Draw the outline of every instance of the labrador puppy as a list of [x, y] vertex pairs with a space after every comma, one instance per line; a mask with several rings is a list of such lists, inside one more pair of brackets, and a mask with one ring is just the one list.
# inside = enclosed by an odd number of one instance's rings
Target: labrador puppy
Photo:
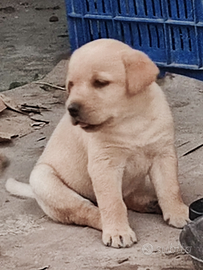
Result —
[[[105, 245], [117, 248], [122, 247], [129, 247], [137, 241], [136, 235], [129, 225], [127, 214], [127, 209], [143, 212], [155, 212], [158, 208], [156, 203], [157, 199], [165, 221], [170, 225], [181, 228], [188, 222], [188, 207], [182, 202], [177, 176], [177, 159], [174, 144], [174, 135], [173, 120], [168, 104], [162, 91], [155, 81], [159, 71], [156, 65], [143, 53], [133, 49], [121, 42], [111, 39], [101, 39], [86, 44], [74, 52], [70, 60], [66, 84], [69, 96], [66, 103], [66, 112], [53, 133], [43, 153], [39, 159], [31, 174], [29, 185], [18, 182], [13, 179], [8, 180], [6, 186], [7, 190], [16, 195], [29, 196], [35, 198], [46, 214], [53, 220], [68, 224], [75, 224], [93, 227], [103, 232], [102, 238]], [[156, 192], [157, 198], [145, 187], [147, 176], [148, 176]]]

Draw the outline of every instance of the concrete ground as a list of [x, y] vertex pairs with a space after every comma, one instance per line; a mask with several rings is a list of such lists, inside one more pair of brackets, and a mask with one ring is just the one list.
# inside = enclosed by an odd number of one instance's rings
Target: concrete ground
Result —
[[[0, 185], [0, 269], [5, 270], [17, 269], [22, 270], [34, 269], [73, 270], [83, 269], [92, 270], [108, 269], [129, 270], [193, 270], [192, 261], [183, 251], [179, 243], [180, 230], [167, 226], [159, 215], [141, 214], [129, 211], [129, 220], [139, 239], [139, 243], [128, 249], [116, 249], [105, 247], [101, 241], [101, 232], [86, 227], [72, 226], [67, 226], [55, 223], [46, 217], [40, 209], [35, 201], [31, 199], [22, 199], [11, 196], [6, 192], [4, 187], [6, 179], [11, 176], [23, 182], [28, 182], [30, 172], [40, 154], [43, 150], [55, 126], [63, 114], [65, 94], [60, 90], [48, 89], [44, 90], [37, 84], [31, 83], [24, 86], [3, 93], [18, 104], [37, 105], [41, 107], [41, 116], [34, 114], [35, 121], [26, 115], [7, 109], [0, 113], [0, 132], [7, 132], [17, 137], [6, 143], [0, 143], [0, 152], [8, 156], [11, 162], [10, 166], [1, 178]], [[203, 118], [203, 82], [177, 75], [168, 76], [160, 83], [166, 94], [174, 115], [176, 134], [176, 143], [179, 161], [179, 179], [184, 200], [187, 204], [203, 196], [203, 187], [202, 183], [203, 175], [203, 147], [189, 153], [190, 151], [203, 143], [203, 134], [202, 130]], [[35, 73], [42, 75], [49, 72], [59, 59], [68, 52], [68, 46], [65, 41], [57, 38], [54, 51], [47, 53], [41, 42], [34, 46], [40, 53], [33, 56], [32, 50], [26, 53], [27, 57], [24, 58], [24, 41], [20, 39], [21, 31], [25, 38], [26, 33], [19, 30], [14, 20], [9, 12], [0, 22], [5, 26], [0, 28], [1, 38], [7, 34], [13, 36], [8, 39], [8, 43], [19, 48], [15, 50], [0, 52], [0, 56], [3, 60], [4, 68], [0, 73], [1, 77], [1, 89], [6, 90], [12, 81], [32, 81]], [[23, 4], [15, 0], [16, 10], [20, 9], [19, 13], [22, 17], [28, 15], [25, 7], [27, 2], [32, 12], [38, 11], [33, 7], [48, 7], [60, 4], [61, 9], [54, 10], [46, 9], [42, 17], [44, 26], [47, 30], [41, 36], [49, 35], [53, 26], [48, 20], [56, 11], [60, 19], [56, 24], [63, 20], [65, 26], [65, 16], [61, 1], [39, 1], [34, 5], [30, 0]], [[64, 85], [66, 61], [61, 61], [51, 73], [42, 80], [57, 85]], [[0, 8], [0, 16], [3, 16], [1, 8], [13, 4], [15, 1], [1, 1]], [[60, 31], [65, 32], [65, 28], [60, 28], [58, 24], [55, 29], [58, 34], [54, 34], [56, 38]], [[31, 33], [35, 24], [31, 24], [27, 33]], [[27, 69], [27, 63], [33, 63], [33, 68]], [[6, 47], [6, 42], [2, 40], [0, 46]], [[52, 42], [45, 39], [47, 47]], [[37, 33], [33, 33], [36, 42]], [[17, 29], [18, 33], [11, 35]], [[63, 48], [60, 42], [64, 44]], [[31, 41], [28, 36], [27, 40]]]

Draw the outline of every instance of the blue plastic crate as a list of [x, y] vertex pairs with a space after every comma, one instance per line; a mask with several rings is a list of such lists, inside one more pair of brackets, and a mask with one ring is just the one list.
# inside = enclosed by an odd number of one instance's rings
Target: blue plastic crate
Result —
[[124, 42], [134, 48], [145, 52], [160, 67], [162, 71], [169, 71], [186, 75], [203, 80], [203, 0], [66, 0], [67, 16], [69, 29], [70, 43], [73, 51], [89, 41], [101, 38], [113, 38]]

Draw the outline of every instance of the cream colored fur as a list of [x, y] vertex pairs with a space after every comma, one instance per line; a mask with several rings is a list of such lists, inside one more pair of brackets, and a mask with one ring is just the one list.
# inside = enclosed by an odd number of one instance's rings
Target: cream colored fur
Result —
[[[162, 91], [155, 81], [158, 73], [158, 68], [144, 53], [132, 49], [121, 42], [109, 39], [100, 39], [87, 44], [74, 52], [70, 60], [66, 85], [69, 97], [66, 103], [67, 111], [53, 133], [44, 151], [33, 170], [30, 177], [31, 194], [28, 187], [28, 196], [33, 195], [46, 214], [54, 220], [64, 223], [86, 225], [101, 230], [104, 244], [113, 247], [128, 247], [137, 241], [135, 234], [128, 224], [127, 209], [143, 212], [158, 211], [156, 203], [157, 198], [164, 218], [170, 225], [180, 228], [184, 226], [188, 219], [188, 207], [182, 202], [177, 177], [177, 160], [174, 145], [174, 134], [173, 121], [168, 104]], [[7, 189], [15, 194], [21, 195], [21, 186], [7, 182]], [[147, 175], [153, 184], [157, 197], [149, 191], [145, 184]], [[73, 112], [73, 108], [77, 107], [77, 111]], [[16, 187], [15, 192], [10, 186]]]

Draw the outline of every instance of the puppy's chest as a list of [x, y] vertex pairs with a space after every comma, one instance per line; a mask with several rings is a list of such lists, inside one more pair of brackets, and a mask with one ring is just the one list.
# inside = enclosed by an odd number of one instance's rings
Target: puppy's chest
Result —
[[151, 159], [143, 152], [145, 151], [140, 151], [136, 153], [134, 153], [127, 157], [124, 173], [123, 178], [124, 181], [127, 180], [138, 178], [142, 178], [146, 176], [148, 173], [149, 169], [151, 165]]

